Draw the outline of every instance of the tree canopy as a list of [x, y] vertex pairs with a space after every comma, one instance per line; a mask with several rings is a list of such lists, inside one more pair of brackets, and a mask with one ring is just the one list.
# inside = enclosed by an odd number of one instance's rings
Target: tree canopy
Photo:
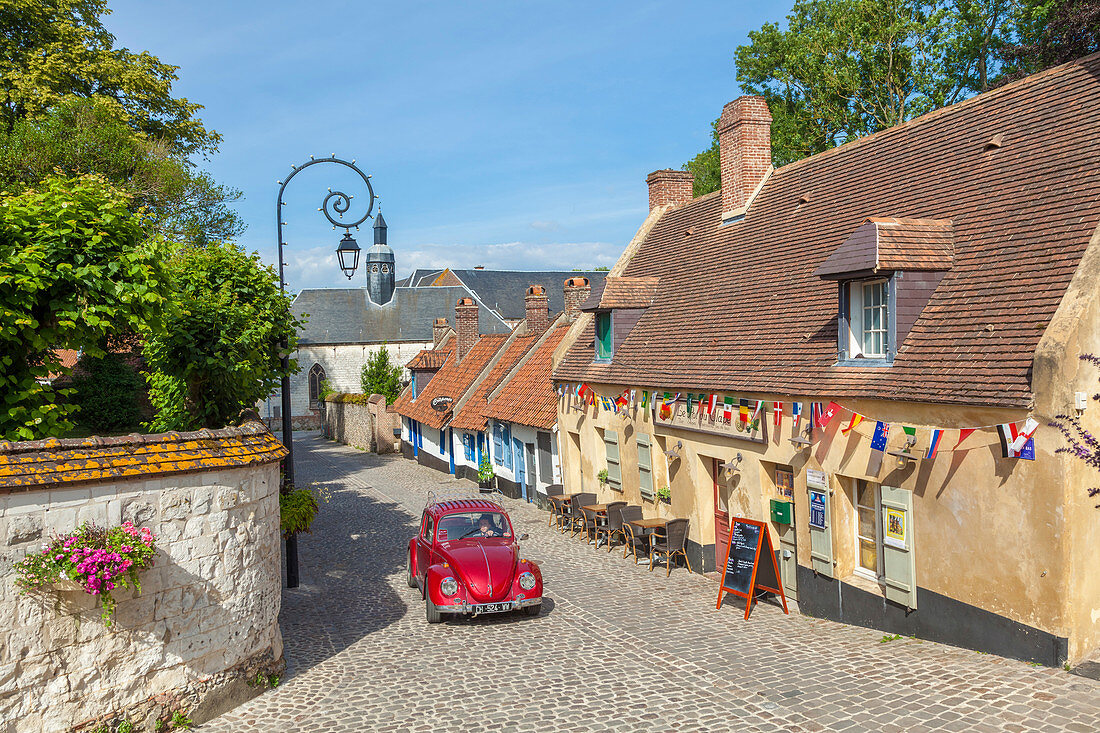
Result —
[[[777, 167], [900, 123], [990, 88], [1020, 66], [1005, 51], [1036, 31], [1035, 12], [1025, 3], [1052, 2], [1048, 0], [796, 0], [784, 28], [772, 22], [749, 34], [749, 42], [735, 49], [737, 78], [744, 93], [762, 96], [771, 109], [773, 162]], [[717, 131], [714, 127], [711, 146], [683, 166], [694, 173], [696, 196], [720, 188]]]
[[161, 62], [155, 55], [115, 47], [115, 38], [105, 28], [101, 18], [110, 13], [106, 0], [0, 0], [0, 91], [0, 122], [9, 132], [18, 120], [40, 118], [69, 96], [94, 97], [107, 103], [118, 118], [153, 139], [164, 141], [172, 153], [185, 156], [215, 152], [221, 137], [205, 127], [196, 115], [202, 106], [171, 94], [178, 67]]
[[58, 397], [49, 378], [65, 371], [55, 349], [67, 348], [102, 357], [109, 337], [138, 332], [155, 333], [160, 329], [164, 315], [170, 311], [168, 274], [161, 239], [148, 237], [138, 216], [131, 211], [129, 196], [95, 175], [70, 179], [54, 175], [18, 195], [0, 196], [0, 437], [9, 440], [25, 440], [60, 434], [72, 427], [71, 415], [77, 408]]
[[387, 404], [392, 404], [398, 396], [401, 390], [400, 378], [402, 373], [402, 367], [393, 363], [388, 349], [383, 345], [368, 358], [361, 371], [361, 388], [365, 395], [380, 394], [386, 398]]

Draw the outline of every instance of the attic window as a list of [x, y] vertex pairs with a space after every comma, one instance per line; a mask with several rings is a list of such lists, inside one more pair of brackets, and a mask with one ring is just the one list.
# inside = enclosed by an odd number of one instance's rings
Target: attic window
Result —
[[603, 311], [595, 313], [595, 333], [596, 351], [595, 353], [597, 361], [610, 361], [613, 353], [613, 344], [612, 313], [609, 311]]
[[985, 143], [983, 150], [987, 151], [1000, 148], [1003, 146], [1003, 140], [1004, 136], [1003, 133], [998, 133]]

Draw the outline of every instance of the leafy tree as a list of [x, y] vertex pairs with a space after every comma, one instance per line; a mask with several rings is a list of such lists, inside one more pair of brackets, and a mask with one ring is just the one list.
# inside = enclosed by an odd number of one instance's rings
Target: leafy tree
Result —
[[233, 238], [242, 233], [245, 225], [229, 205], [241, 198], [241, 192], [216, 184], [208, 174], [195, 170], [188, 160], [172, 153], [169, 145], [134, 129], [117, 116], [109, 103], [99, 98], [70, 97], [63, 99], [39, 118], [17, 120], [8, 131], [0, 130], [0, 187], [10, 191], [26, 189], [56, 171], [71, 176], [96, 172], [132, 195], [132, 209], [146, 208], [146, 225], [150, 232], [162, 234], [170, 242], [202, 243]]
[[363, 393], [368, 395], [381, 394], [386, 398], [387, 404], [392, 404], [398, 396], [401, 390], [400, 378], [402, 373], [402, 368], [392, 362], [388, 349], [384, 346], [372, 354], [362, 368], [361, 375], [361, 386]]
[[1100, 0], [1025, 0], [1023, 27], [1018, 43], [1005, 48], [1003, 55], [1005, 62], [1013, 69], [1012, 78], [1073, 60], [1100, 51]]
[[[166, 321], [166, 330], [148, 336], [144, 348], [151, 402], [156, 413], [148, 427], [156, 431], [195, 429], [201, 427], [224, 427], [241, 412], [273, 392], [283, 375], [280, 357], [289, 352], [280, 345], [285, 341], [293, 352], [301, 322], [291, 313], [291, 299], [280, 291], [277, 275], [271, 267], [263, 264], [255, 253], [250, 255], [232, 243], [211, 243], [204, 247], [190, 246], [182, 248], [169, 262], [168, 269], [173, 279], [178, 307]], [[291, 360], [291, 371], [297, 371], [297, 364]]]
[[115, 39], [105, 28], [101, 19], [110, 12], [106, 0], [2, 0], [0, 8], [0, 96], [0, 125], [10, 131], [18, 120], [40, 118], [68, 96], [95, 97], [108, 103], [118, 118], [153, 139], [162, 140], [176, 154], [212, 153], [221, 139], [215, 132], [206, 129], [196, 115], [201, 106], [170, 94], [177, 68], [146, 52], [135, 53], [125, 48], [114, 48]]
[[142, 382], [138, 373], [120, 354], [109, 352], [100, 358], [82, 356], [75, 370], [72, 386], [74, 393], [71, 401], [80, 407], [78, 419], [81, 424], [97, 432], [120, 432], [136, 427], [139, 420], [139, 398]]
[[51, 175], [36, 187], [15, 195], [0, 195], [0, 436], [8, 440], [24, 440], [58, 435], [72, 428], [71, 416], [77, 406], [64, 403], [49, 382], [50, 375], [65, 372], [54, 349], [63, 348], [81, 350], [90, 357], [102, 357], [108, 337], [138, 331], [156, 333], [170, 308], [166, 298], [169, 288], [163, 244], [148, 237], [138, 217], [130, 211], [130, 197], [94, 175], [71, 179]]
[[[749, 43], [736, 48], [737, 78], [744, 93], [765, 97], [773, 116], [772, 133], [773, 160], [777, 167], [886, 128], [985, 90], [1003, 73], [1002, 50], [1018, 33], [1023, 18], [1019, 0], [796, 0], [784, 30], [772, 22], [749, 34]], [[719, 150], [715, 123], [711, 146], [683, 166], [694, 173], [696, 196], [720, 188]]]

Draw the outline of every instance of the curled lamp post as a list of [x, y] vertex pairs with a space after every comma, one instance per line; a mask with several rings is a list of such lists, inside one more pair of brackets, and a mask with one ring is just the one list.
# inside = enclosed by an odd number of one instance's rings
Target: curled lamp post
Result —
[[[372, 214], [375, 198], [369, 175], [364, 174], [355, 164], [355, 160], [346, 161], [333, 156], [317, 159], [311, 156], [309, 161], [299, 166], [292, 166], [293, 172], [279, 183], [276, 212], [277, 216], [278, 250], [280, 289], [285, 294], [283, 220], [282, 212], [284, 190], [294, 176], [308, 167], [323, 163], [333, 163], [347, 167], [360, 176], [367, 188], [369, 199], [365, 213], [356, 221], [349, 223], [343, 221], [343, 216], [350, 208], [353, 197], [342, 192], [330, 190], [319, 209], [333, 226], [346, 229], [336, 251], [341, 269], [350, 281], [358, 265], [360, 249], [349, 231], [356, 228]], [[289, 343], [283, 342], [281, 393], [282, 421], [282, 435], [287, 454], [284, 463], [284, 484], [281, 490], [294, 485], [294, 471], [289, 366]], [[287, 587], [292, 588], [299, 586], [297, 542], [296, 535], [291, 533], [286, 539], [286, 563]], [[334, 219], [329, 208], [341, 219]]]

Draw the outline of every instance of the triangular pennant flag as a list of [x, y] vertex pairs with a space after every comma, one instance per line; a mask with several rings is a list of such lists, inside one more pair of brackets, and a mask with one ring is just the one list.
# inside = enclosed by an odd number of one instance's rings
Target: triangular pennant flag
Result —
[[1017, 434], [1016, 438], [1011, 446], [1017, 453], [1021, 452], [1027, 443], [1032, 437], [1039, 426], [1037, 421], [1029, 417]]
[[930, 436], [930, 444], [925, 456], [926, 459], [930, 459], [935, 455], [944, 431], [941, 429], [932, 429]]
[[642, 393], [641, 407], [643, 410], [647, 409], [648, 404], [649, 392], [648, 390], [643, 390]]
[[762, 400], [756, 400], [752, 412], [750, 422], [754, 431], [758, 428], [758, 423], [761, 418], [764, 408], [764, 404]]
[[877, 421], [871, 444], [871, 449], [877, 451], [884, 451], [886, 447], [889, 429], [889, 424], [885, 423], [881, 421]]
[[739, 421], [743, 426], [748, 421], [749, 411], [749, 400], [742, 398], [739, 401]]
[[801, 402], [792, 402], [792, 416], [794, 420], [794, 426], [796, 430], [800, 423], [802, 414], [803, 406]]
[[732, 423], [734, 401], [732, 397], [727, 396], [723, 398], [723, 406], [722, 415], [724, 420], [728, 423]]
[[783, 403], [780, 401], [773, 401], [773, 423], [775, 428], [780, 428], [782, 423], [783, 407]]
[[1018, 430], [1015, 422], [997, 425], [1002, 453], [1002, 458], [1013, 458], [1018, 457], [1018, 451], [1014, 449], [1015, 440], [1018, 434]]
[[960, 433], [958, 441], [955, 446], [955, 450], [960, 446], [965, 439], [975, 432], [976, 428], [964, 428], [960, 429]]
[[818, 421], [817, 423], [819, 427], [824, 428], [833, 417], [840, 412], [841, 408], [836, 402], [830, 402], [827, 408], [821, 411], [820, 404], [822, 403], [817, 403], [819, 406]]

